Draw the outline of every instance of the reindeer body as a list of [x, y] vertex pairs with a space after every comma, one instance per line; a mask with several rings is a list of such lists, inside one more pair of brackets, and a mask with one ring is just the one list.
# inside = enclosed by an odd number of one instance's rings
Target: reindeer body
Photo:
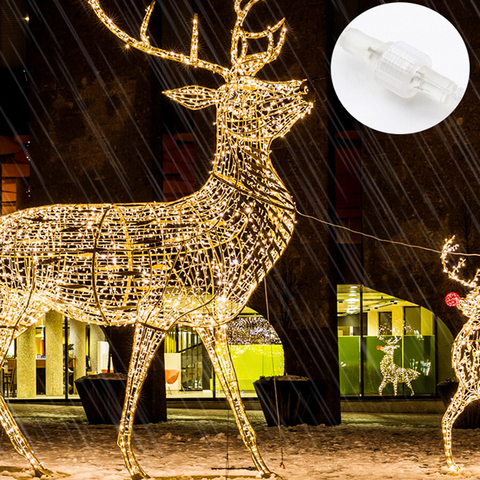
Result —
[[[175, 323], [197, 327], [205, 326], [205, 318], [210, 326], [219, 326], [235, 318], [243, 308], [254, 289], [285, 249], [292, 235], [294, 218], [293, 202], [280, 180], [267, 191], [264, 185], [247, 185], [221, 173], [212, 176], [205, 186], [193, 195], [171, 203], [79, 205], [58, 205], [25, 210], [0, 219], [0, 260], [2, 267], [0, 278], [4, 290], [33, 313], [19, 320], [11, 317], [3, 318], [3, 323], [10, 322], [20, 332], [38, 320], [35, 312], [54, 309], [67, 316], [82, 321], [107, 325], [133, 324], [139, 319], [156, 328], [168, 329]], [[269, 235], [259, 234], [266, 231], [276, 233]], [[212, 205], [212, 191], [217, 199]], [[3, 305], [4, 312], [9, 312], [8, 305]], [[238, 164], [238, 159], [232, 159], [232, 163]]]
[[[268, 478], [271, 474], [258, 451], [255, 433], [246, 415], [228, 348], [226, 324], [238, 315], [259, 283], [283, 253], [293, 233], [295, 209], [293, 200], [275, 171], [270, 160], [270, 147], [273, 140], [287, 133], [296, 122], [310, 111], [312, 104], [305, 101], [301, 81], [269, 82], [256, 79], [254, 75], [266, 64], [277, 58], [285, 40], [284, 20], [260, 33], [246, 32], [242, 25], [250, 10], [259, 0], [234, 0], [237, 21], [232, 32], [231, 69], [198, 59], [198, 26], [195, 18], [190, 57], [150, 46], [146, 32], [153, 5], [148, 8], [140, 30], [141, 41], [136, 40], [118, 28], [95, 0], [88, 1], [106, 27], [129, 45], [146, 53], [209, 70], [222, 76], [227, 82], [216, 90], [193, 85], [163, 93], [191, 110], [215, 105], [217, 109], [217, 144], [211, 176], [199, 191], [175, 202], [139, 204], [55, 205], [20, 211], [0, 219], [0, 360], [4, 361], [10, 342], [52, 308], [76, 320], [104, 325], [135, 325], [134, 345], [129, 367], [124, 405], [118, 435], [118, 443], [132, 479], [137, 480], [148, 477], [136, 460], [131, 443], [134, 416], [139, 396], [151, 361], [169, 329], [175, 324], [188, 325], [196, 329], [207, 350], [219, 382], [233, 411], [241, 435], [261, 476]], [[37, 475], [48, 473], [33, 452], [0, 394], [0, 421], [18, 452], [28, 459]], [[249, 53], [248, 39], [268, 39], [266, 52]], [[273, 35], [281, 29], [277, 43]]]
[[377, 348], [385, 353], [383, 358], [380, 363], [380, 370], [383, 376], [382, 382], [379, 387], [379, 395], [382, 395], [383, 389], [390, 383], [392, 383], [394, 388], [394, 395], [397, 396], [398, 383], [405, 383], [411, 390], [411, 395], [414, 394], [413, 388], [411, 382], [420, 376], [420, 372], [413, 369], [405, 368], [397, 366], [394, 362], [393, 354], [398, 345], [387, 345], [385, 346], [378, 346]]

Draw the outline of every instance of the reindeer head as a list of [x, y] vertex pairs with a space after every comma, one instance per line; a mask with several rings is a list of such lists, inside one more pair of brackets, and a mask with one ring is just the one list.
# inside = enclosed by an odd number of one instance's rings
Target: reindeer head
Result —
[[[213, 89], [194, 85], [164, 92], [168, 97], [190, 109], [197, 110], [213, 105], [217, 106], [217, 127], [225, 134], [238, 140], [249, 141], [270, 141], [288, 132], [297, 120], [305, 116], [312, 109], [312, 103], [305, 101], [306, 88], [302, 88], [302, 81], [268, 82], [255, 78], [256, 73], [278, 57], [285, 41], [286, 29], [283, 19], [274, 26], [258, 33], [248, 32], [243, 29], [243, 24], [252, 7], [261, 0], [248, 0], [242, 8], [243, 0], [235, 0], [234, 6], [237, 17], [236, 23], [232, 32], [231, 59], [232, 65], [229, 69], [198, 58], [198, 19], [194, 17], [190, 56], [150, 46], [147, 34], [148, 25], [154, 6], [154, 1], [148, 8], [140, 29], [140, 40], [135, 39], [117, 27], [101, 8], [98, 0], [89, 0], [90, 4], [101, 21], [118, 37], [128, 45], [148, 54], [175, 61], [198, 68], [206, 69], [222, 76], [226, 83], [217, 89]], [[264, 52], [248, 53], [248, 41], [268, 38], [268, 47]], [[275, 33], [279, 37], [275, 43]]]
[[388, 355], [393, 355], [394, 350], [398, 348], [399, 348], [399, 344], [398, 344], [401, 339], [401, 337], [396, 335], [390, 338], [386, 338], [385, 335], [379, 335], [378, 338], [383, 341], [386, 345], [377, 345], [376, 349], [383, 352]]
[[453, 280], [470, 289], [469, 293], [465, 297], [460, 299], [457, 306], [465, 316], [471, 319], [480, 319], [480, 287], [479, 283], [480, 275], [480, 269], [476, 271], [476, 273], [473, 279], [469, 281], [465, 281], [459, 276], [459, 272], [465, 265], [465, 259], [461, 258], [452, 268], [449, 265], [448, 257], [458, 249], [458, 244], [454, 244], [455, 237], [450, 238], [452, 239], [447, 240], [442, 250], [441, 257], [444, 272]]
[[383, 352], [388, 355], [393, 355], [394, 350], [400, 347], [397, 345], [388, 344], [386, 345], [377, 345], [376, 349]]

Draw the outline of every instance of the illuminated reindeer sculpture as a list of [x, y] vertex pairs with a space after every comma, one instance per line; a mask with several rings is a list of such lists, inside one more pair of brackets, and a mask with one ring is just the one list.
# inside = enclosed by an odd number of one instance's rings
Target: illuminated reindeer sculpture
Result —
[[[189, 325], [197, 331], [209, 354], [216, 374], [234, 413], [242, 437], [260, 474], [264, 477], [272, 475], [257, 450], [255, 433], [246, 416], [227, 344], [227, 324], [240, 313], [254, 290], [286, 249], [294, 228], [295, 207], [292, 199], [273, 167], [270, 158], [270, 145], [274, 139], [287, 133], [296, 122], [310, 111], [312, 104], [305, 101], [302, 81], [270, 82], [255, 79], [255, 73], [278, 57], [285, 40], [284, 20], [260, 33], [246, 32], [243, 27], [246, 16], [259, 0], [235, 0], [236, 23], [232, 32], [231, 69], [198, 59], [198, 26], [194, 18], [190, 56], [159, 49], [148, 44], [147, 30], [154, 3], [148, 7], [138, 41], [120, 30], [101, 9], [98, 0], [90, 0], [90, 5], [103, 23], [128, 45], [146, 53], [220, 74], [226, 83], [216, 90], [197, 86], [189, 86], [163, 93], [188, 108], [197, 110], [214, 104], [217, 109], [217, 145], [211, 175], [203, 187], [192, 195], [171, 203], [66, 205], [45, 206], [16, 212], [0, 219], [0, 292], [1, 300], [0, 357], [3, 363], [10, 342], [52, 309], [76, 320], [104, 325], [135, 325], [134, 346], [129, 368], [125, 401], [119, 429], [118, 443], [131, 477], [135, 480], [148, 477], [136, 461], [131, 444], [133, 421], [138, 399], [152, 358], [168, 331], [175, 325]], [[0, 396], [0, 420], [17, 451], [28, 459], [37, 475], [47, 473], [18, 427], [4, 400]], [[266, 51], [247, 54], [249, 39], [268, 39]]]
[[454, 469], [459, 470], [452, 457], [452, 427], [457, 418], [470, 403], [480, 398], [480, 287], [479, 283], [480, 277], [480, 268], [476, 273], [472, 281], [465, 281], [459, 275], [459, 271], [465, 266], [465, 259], [460, 259], [454, 267], [448, 267], [448, 256], [457, 250], [458, 245], [454, 245], [454, 237], [446, 242], [443, 248], [441, 257], [444, 271], [452, 279], [471, 290], [466, 297], [459, 299], [457, 306], [468, 319], [457, 336], [452, 346], [452, 365], [459, 383], [457, 391], [454, 396], [442, 419], [442, 425], [445, 453], [447, 464]]
[[393, 339], [385, 340], [386, 344], [385, 346], [378, 345], [376, 349], [384, 352], [384, 356], [380, 363], [380, 370], [383, 376], [381, 384], [379, 386], [379, 395], [382, 395], [384, 389], [389, 383], [393, 383], [394, 393], [396, 397], [399, 383], [404, 383], [411, 389], [411, 395], [414, 395], [414, 391], [411, 382], [420, 376], [420, 372], [413, 369], [400, 367], [394, 363], [394, 353], [395, 349], [399, 348], [398, 342], [400, 338], [395, 336]]

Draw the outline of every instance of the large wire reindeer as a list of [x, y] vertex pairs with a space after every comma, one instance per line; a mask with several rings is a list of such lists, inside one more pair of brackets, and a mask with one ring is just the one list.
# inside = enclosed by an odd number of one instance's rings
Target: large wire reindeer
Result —
[[[190, 56], [150, 46], [147, 30], [154, 3], [148, 7], [140, 29], [140, 40], [131, 37], [114, 24], [96, 0], [89, 0], [89, 4], [106, 27], [129, 46], [158, 57], [209, 70], [223, 77], [225, 83], [216, 90], [195, 85], [164, 92], [171, 99], [192, 110], [216, 105], [217, 143], [212, 172], [204, 186], [192, 195], [170, 203], [57, 205], [19, 211], [0, 219], [0, 359], [3, 363], [10, 342], [52, 309], [80, 321], [106, 325], [135, 325], [134, 346], [129, 368], [125, 399], [118, 437], [118, 443], [131, 477], [136, 480], [148, 477], [135, 458], [131, 443], [134, 416], [138, 400], [152, 357], [172, 325], [189, 325], [197, 331], [209, 354], [216, 374], [233, 411], [242, 437], [262, 478], [271, 475], [257, 448], [255, 433], [246, 415], [227, 344], [227, 324], [240, 313], [254, 290], [286, 249], [294, 228], [295, 207], [291, 196], [274, 169], [270, 157], [270, 146], [273, 140], [287, 133], [296, 122], [311, 110], [312, 104], [304, 99], [306, 91], [301, 81], [269, 82], [254, 78], [258, 71], [278, 57], [287, 35], [283, 20], [262, 32], [252, 33], [242, 28], [246, 17], [258, 0], [234, 0], [236, 22], [232, 32], [230, 69], [198, 59], [198, 24], [194, 17]], [[48, 473], [19, 429], [4, 400], [0, 396], [0, 421], [18, 452], [29, 460], [37, 476]], [[267, 44], [266, 51], [249, 53], [249, 42], [264, 38]]]
[[460, 470], [453, 460], [452, 449], [452, 431], [453, 425], [457, 418], [470, 403], [480, 398], [480, 287], [479, 283], [480, 275], [480, 268], [472, 280], [466, 281], [461, 278], [459, 273], [466, 263], [463, 257], [452, 267], [448, 266], [449, 255], [456, 251], [459, 246], [454, 244], [454, 237], [445, 243], [441, 256], [444, 271], [453, 280], [470, 289], [469, 293], [463, 298], [459, 299], [457, 306], [468, 319], [454, 341], [452, 347], [452, 365], [459, 383], [458, 388], [449, 405], [442, 419], [442, 428], [444, 444], [444, 450], [448, 466], [455, 470]]

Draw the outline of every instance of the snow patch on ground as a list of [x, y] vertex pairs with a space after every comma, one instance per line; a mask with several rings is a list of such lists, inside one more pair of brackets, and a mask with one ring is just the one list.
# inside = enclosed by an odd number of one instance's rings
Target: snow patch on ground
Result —
[[[267, 427], [262, 412], [250, 411], [249, 416], [257, 432], [259, 448], [268, 466], [286, 480], [320, 479], [325, 480], [370, 480], [374, 479], [415, 480], [433, 479], [454, 480], [480, 478], [480, 430], [454, 430], [454, 458], [462, 468], [459, 473], [449, 470], [445, 465], [439, 415], [344, 413], [342, 425], [335, 427], [311, 427], [304, 425], [282, 429]], [[154, 478], [165, 480], [237, 479], [255, 478], [252, 461], [238, 434], [233, 416], [225, 410], [191, 410], [171, 409], [168, 422], [154, 425], [136, 426], [134, 432], [134, 449], [141, 465]], [[12, 409], [40, 459], [54, 474], [51, 480], [127, 480], [128, 474], [116, 444], [116, 426], [88, 426], [82, 407], [61, 407], [53, 405], [25, 405], [15, 404]], [[32, 479], [32, 473], [25, 461], [14, 451], [4, 431], [0, 435], [0, 480]], [[282, 458], [286, 468], [280, 466]]]

